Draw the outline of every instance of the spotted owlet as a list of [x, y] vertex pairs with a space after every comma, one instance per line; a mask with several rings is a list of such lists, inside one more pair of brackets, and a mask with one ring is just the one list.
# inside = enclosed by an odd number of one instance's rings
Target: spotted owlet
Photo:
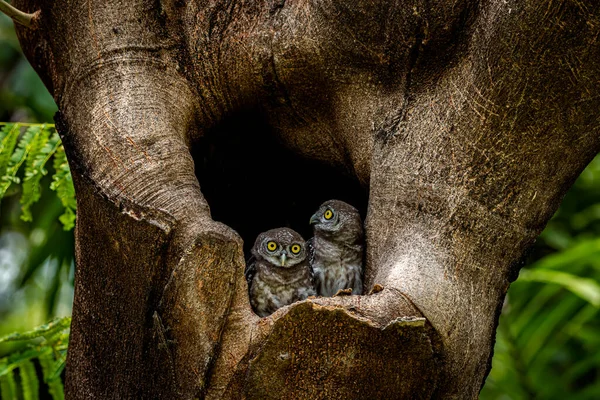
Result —
[[353, 294], [362, 294], [363, 285], [362, 281], [364, 252], [364, 237], [362, 220], [357, 209], [344, 202], [336, 200], [331, 200], [322, 204], [316, 213], [311, 217], [310, 222], [313, 227], [314, 236], [307, 242], [310, 263], [313, 270], [317, 294], [323, 296], [334, 296], [338, 291], [351, 288]]
[[257, 238], [251, 251], [252, 255], [247, 264], [245, 274], [248, 283], [250, 302], [257, 315], [264, 317], [269, 315], [279, 308], [316, 294], [313, 282], [313, 274], [306, 256], [307, 252], [305, 241], [297, 232], [287, 228], [278, 228], [261, 233]]

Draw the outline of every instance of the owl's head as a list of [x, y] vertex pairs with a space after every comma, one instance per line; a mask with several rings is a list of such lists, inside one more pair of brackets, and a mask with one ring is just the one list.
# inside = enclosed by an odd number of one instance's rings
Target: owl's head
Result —
[[316, 234], [320, 234], [340, 241], [351, 242], [363, 239], [363, 226], [361, 217], [357, 209], [350, 205], [342, 201], [336, 200], [329, 200], [322, 204], [318, 210], [311, 217], [310, 222]]
[[262, 259], [277, 267], [285, 268], [289, 268], [294, 266], [305, 260], [306, 256], [306, 249], [305, 242], [301, 235], [289, 228], [277, 228], [259, 234], [251, 251], [254, 256], [258, 259]]

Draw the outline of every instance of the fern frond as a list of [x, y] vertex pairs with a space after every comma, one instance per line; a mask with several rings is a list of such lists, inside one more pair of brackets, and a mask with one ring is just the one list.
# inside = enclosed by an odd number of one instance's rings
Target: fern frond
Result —
[[17, 388], [13, 370], [9, 370], [6, 374], [0, 376], [0, 397], [3, 399], [17, 399]]
[[20, 366], [19, 371], [21, 379], [21, 386], [24, 400], [39, 400], [39, 381], [35, 369], [34, 364], [28, 360], [23, 362]]
[[[63, 146], [53, 124], [9, 123], [0, 122], [0, 200], [6, 195], [10, 187], [14, 184], [22, 184], [22, 195], [20, 200], [22, 207], [22, 213], [21, 218], [25, 221], [32, 221], [31, 206], [41, 198], [41, 178], [47, 174], [46, 165], [50, 159], [54, 157], [53, 165], [55, 170], [50, 187], [56, 194], [64, 208], [64, 212], [59, 218], [64, 230], [71, 230], [74, 226], [76, 215], [76, 207], [75, 192], [69, 167]], [[25, 163], [24, 177], [22, 181], [18, 176], [21, 166]], [[19, 138], [21, 127], [27, 127], [25, 133]]]
[[71, 317], [64, 317], [60, 318], [57, 318], [53, 320], [30, 331], [19, 333], [18, 332], [10, 334], [0, 338], [0, 343], [4, 342], [28, 340], [37, 338], [42, 337], [48, 337], [56, 333], [59, 333], [65, 329], [69, 328], [71, 321]]
[[64, 388], [60, 376], [64, 367], [64, 361], [60, 364], [54, 362], [53, 356], [49, 355], [43, 355], [39, 357], [39, 361], [42, 368], [45, 383], [48, 385], [48, 390], [54, 400], [64, 400]]
[[60, 359], [56, 361], [54, 365], [53, 364], [53, 369], [54, 373], [50, 376], [48, 377], [52, 380], [57, 379], [59, 379], [62, 373], [66, 366], [66, 351], [62, 351], [60, 352], [61, 356]]
[[26, 159], [28, 154], [31, 150], [33, 145], [32, 143], [34, 138], [42, 131], [40, 125], [29, 127], [18, 143], [17, 147], [10, 159], [5, 174], [0, 179], [0, 198], [2, 198], [12, 183], [19, 184], [21, 180], [16, 176], [19, 169]]
[[0, 178], [4, 176], [6, 172], [11, 156], [16, 145], [20, 130], [19, 131], [20, 125], [18, 124], [6, 124], [0, 131]]
[[[55, 319], [28, 332], [10, 334], [0, 339], [0, 342], [17, 341], [28, 341], [34, 339], [43, 339], [37, 344], [27, 344], [24, 350], [17, 351], [0, 360], [0, 382], [2, 386], [2, 399], [7, 398], [38, 399], [39, 393], [39, 380], [32, 360], [38, 359], [42, 368], [44, 380], [48, 386], [48, 390], [55, 400], [64, 400], [64, 390], [61, 378], [61, 374], [65, 366], [71, 317], [64, 317]], [[13, 371], [18, 369], [21, 379], [21, 386], [22, 396], [18, 396], [16, 385], [10, 386], [12, 380], [14, 384]], [[11, 394], [5, 396], [5, 392]]]
[[0, 367], [0, 377], [15, 369], [19, 367], [22, 362], [38, 357], [45, 352], [50, 353], [52, 349], [47, 347], [41, 346], [35, 346], [27, 349], [23, 351], [17, 352], [11, 354], [7, 357], [1, 360]]
[[63, 225], [64, 230], [69, 230], [74, 227], [76, 206], [75, 191], [73, 184], [72, 178], [65, 152], [63, 147], [61, 144], [55, 152], [54, 161], [55, 174], [53, 176], [53, 181], [49, 187], [56, 192], [65, 210], [64, 214], [59, 217], [59, 219]]
[[51, 137], [49, 129], [43, 126], [41, 132], [33, 139], [31, 149], [27, 157], [23, 182], [23, 187], [22, 196], [20, 201], [22, 205], [22, 214], [21, 218], [25, 221], [31, 221], [32, 217], [30, 207], [40, 199], [41, 191], [40, 180], [47, 172], [45, 165], [58, 148], [60, 141], [58, 134], [55, 132]]

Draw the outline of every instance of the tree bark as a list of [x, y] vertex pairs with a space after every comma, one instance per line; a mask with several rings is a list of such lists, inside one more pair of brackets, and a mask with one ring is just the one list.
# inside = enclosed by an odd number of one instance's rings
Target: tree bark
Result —
[[[517, 275], [522, 257], [558, 206], [568, 187], [600, 149], [600, 6], [592, 1], [567, 2], [442, 0], [438, 1], [146, 0], [117, 1], [15, 0], [13, 5], [29, 14], [40, 10], [35, 29], [18, 28], [23, 50], [56, 99], [61, 113], [56, 117], [74, 176], [78, 205], [76, 236], [77, 273], [66, 391], [71, 398], [476, 398], [488, 372], [499, 313], [509, 284]], [[362, 296], [308, 299], [261, 319], [251, 312], [243, 272], [243, 250], [267, 222], [297, 226], [293, 216], [316, 206], [326, 194], [345, 196], [367, 213], [367, 292]], [[223, 176], [251, 191], [244, 192], [223, 181]], [[367, 294], [376, 283], [384, 287], [382, 292]]]

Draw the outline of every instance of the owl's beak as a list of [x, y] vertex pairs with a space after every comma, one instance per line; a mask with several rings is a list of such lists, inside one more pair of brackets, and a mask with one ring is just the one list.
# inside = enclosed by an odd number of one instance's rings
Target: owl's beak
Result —
[[286, 258], [286, 254], [287, 253], [283, 252], [280, 257], [281, 266], [283, 267], [285, 266]]
[[315, 214], [314, 214], [311, 216], [309, 224], [312, 225], [318, 224], [320, 221], [320, 219], [316, 212]]

